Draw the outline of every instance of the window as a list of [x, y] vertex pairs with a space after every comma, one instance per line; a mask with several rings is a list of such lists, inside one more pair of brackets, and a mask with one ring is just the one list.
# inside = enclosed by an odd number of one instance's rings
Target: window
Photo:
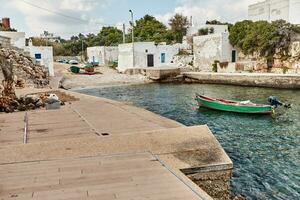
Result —
[[35, 54], [35, 59], [41, 59], [42, 57], [40, 53], [36, 53], [38, 54]]

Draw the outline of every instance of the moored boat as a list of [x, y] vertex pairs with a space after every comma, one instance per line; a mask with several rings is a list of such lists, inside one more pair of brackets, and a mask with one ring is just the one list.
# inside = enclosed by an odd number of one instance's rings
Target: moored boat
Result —
[[211, 109], [229, 112], [241, 113], [254, 114], [272, 114], [273, 112], [273, 107], [270, 105], [257, 104], [253, 103], [250, 101], [235, 101], [223, 99], [217, 99], [202, 95], [197, 94], [196, 99], [200, 107], [203, 107]]

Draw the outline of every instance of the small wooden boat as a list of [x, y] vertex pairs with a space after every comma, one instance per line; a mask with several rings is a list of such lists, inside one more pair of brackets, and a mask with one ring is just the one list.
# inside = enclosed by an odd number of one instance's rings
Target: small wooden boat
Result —
[[198, 95], [197, 94], [196, 99], [200, 107], [203, 107], [211, 109], [229, 112], [241, 113], [254, 114], [272, 114], [273, 112], [273, 107], [270, 105], [264, 105], [252, 103], [251, 101], [235, 101], [223, 99], [216, 99], [212, 98], [202, 95]]

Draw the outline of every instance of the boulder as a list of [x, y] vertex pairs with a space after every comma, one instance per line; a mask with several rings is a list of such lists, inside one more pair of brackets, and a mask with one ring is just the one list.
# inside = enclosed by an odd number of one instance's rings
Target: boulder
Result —
[[31, 104], [35, 104], [40, 100], [38, 96], [36, 95], [27, 95], [25, 98], [25, 103], [26, 105]]

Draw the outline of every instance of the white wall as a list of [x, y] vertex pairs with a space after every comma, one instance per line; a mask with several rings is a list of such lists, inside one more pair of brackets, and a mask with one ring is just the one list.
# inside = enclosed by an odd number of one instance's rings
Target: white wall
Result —
[[[154, 58], [154, 67], [159, 67], [164, 66], [170, 64], [173, 58], [179, 51], [179, 49], [170, 45], [157, 45], [156, 46], [154, 42], [136, 42], [138, 43], [134, 43], [134, 65], [133, 67], [132, 50], [132, 43], [122, 44], [119, 45], [118, 69], [118, 70], [123, 73], [126, 69], [135, 68], [146, 68], [147, 66], [147, 55], [149, 54], [153, 54]], [[165, 63], [161, 63], [161, 54], [165, 52]]]
[[36, 54], [41, 54], [41, 59], [35, 59], [38, 61], [47, 68], [48, 68], [49, 74], [50, 76], [54, 76], [53, 59], [53, 49], [52, 47], [36, 46], [27, 46], [26, 48], [25, 46], [25, 51], [27, 51], [29, 52], [31, 57], [34, 58]]
[[23, 49], [24, 49], [25, 45], [25, 33], [23, 32], [16, 32], [4, 31], [0, 31], [0, 36], [2, 36], [7, 37], [11, 39], [11, 45], [18, 48]]
[[266, 1], [260, 2], [255, 4], [249, 5], [248, 10], [248, 19], [254, 21], [265, 20], [269, 21], [270, 17], [270, 5], [268, 0]]
[[118, 59], [118, 47], [111, 47], [98, 46], [94, 47], [88, 47], [87, 50], [88, 62], [92, 62], [94, 56], [95, 62], [99, 62], [100, 65], [105, 65], [111, 63], [109, 62], [117, 61]]
[[194, 67], [197, 69], [201, 71], [212, 71], [212, 64], [213, 64], [215, 60], [217, 60], [221, 62], [231, 62], [232, 48], [232, 46], [230, 45], [228, 37], [229, 37], [229, 33], [223, 33], [219, 34], [214, 34], [203, 36], [197, 36], [193, 38], [194, 48]]
[[[270, 22], [281, 19], [294, 23], [290, 20], [292, 19], [292, 20], [296, 19], [296, 21], [299, 21], [299, 10], [300, 6], [297, 6], [296, 2], [300, 3], [299, 0], [267, 0], [265, 1], [250, 5], [248, 8], [248, 19], [254, 21], [265, 20]], [[296, 18], [294, 17], [290, 17], [292, 16], [296, 16]]]
[[289, 21], [294, 24], [300, 24], [300, 0], [290, 0], [289, 15]]
[[10, 38], [2, 36], [0, 36], [0, 47], [9, 48], [11, 44], [10, 39]]
[[103, 64], [104, 58], [103, 54], [104, 48], [104, 47], [97, 46], [95, 47], [88, 47], [87, 49], [87, 53], [88, 61], [89, 63], [93, 62], [93, 58], [95, 62], [99, 62], [100, 65]]

